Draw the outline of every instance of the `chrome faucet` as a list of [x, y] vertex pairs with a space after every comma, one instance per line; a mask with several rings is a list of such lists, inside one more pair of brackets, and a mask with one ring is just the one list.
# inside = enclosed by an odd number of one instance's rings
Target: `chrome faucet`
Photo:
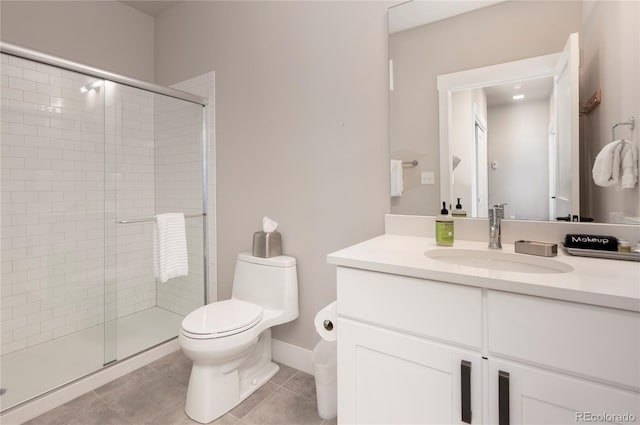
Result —
[[504, 217], [504, 206], [508, 204], [505, 203], [500, 204], [495, 204], [493, 208], [489, 209], [488, 218], [489, 216], [489, 248], [494, 249], [502, 249], [501, 240], [501, 221]]

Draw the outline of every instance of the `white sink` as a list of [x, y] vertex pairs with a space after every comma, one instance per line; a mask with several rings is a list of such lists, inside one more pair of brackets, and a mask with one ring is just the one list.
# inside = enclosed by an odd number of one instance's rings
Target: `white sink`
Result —
[[489, 251], [465, 249], [435, 249], [425, 252], [425, 255], [430, 258], [441, 261], [459, 265], [486, 269], [525, 273], [566, 273], [574, 270], [572, 266], [559, 261], [546, 258], [522, 254], [509, 253], [500, 251]]

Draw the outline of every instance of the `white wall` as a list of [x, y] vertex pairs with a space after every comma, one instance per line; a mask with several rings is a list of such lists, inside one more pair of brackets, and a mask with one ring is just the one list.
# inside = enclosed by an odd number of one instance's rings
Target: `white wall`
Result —
[[454, 178], [452, 187], [453, 189], [453, 197], [460, 197], [465, 200], [470, 213], [472, 205], [467, 202], [471, 199], [472, 189], [472, 181], [474, 174], [473, 162], [474, 153], [473, 126], [471, 90], [465, 90], [457, 92], [451, 94], [451, 154], [460, 158], [461, 160], [453, 173]]
[[[453, 93], [451, 102], [452, 114], [451, 121], [452, 133], [452, 155], [460, 157], [460, 162], [454, 171], [453, 198], [461, 198], [461, 203], [467, 214], [471, 216], [472, 205], [475, 201], [472, 195], [472, 187], [475, 176], [475, 127], [474, 104], [475, 106], [475, 113], [486, 125], [487, 117], [487, 100], [483, 89], [473, 89], [460, 91]], [[485, 214], [479, 211], [478, 214]]]
[[0, 38], [5, 41], [64, 58], [146, 81], [154, 81], [153, 46], [153, 18], [118, 1], [10, 1], [2, 0], [0, 4]]
[[435, 78], [439, 75], [563, 51], [569, 33], [580, 31], [581, 1], [564, 1], [509, 1], [441, 21], [392, 34], [389, 38], [389, 47], [394, 64], [394, 90], [390, 96], [390, 123], [391, 157], [407, 160], [406, 154], [420, 161], [420, 167], [412, 171], [418, 175], [421, 171], [435, 171], [436, 185], [418, 185], [391, 201], [391, 212], [398, 214], [436, 215], [439, 210], [439, 168], [438, 97]]
[[160, 84], [169, 84], [212, 70], [216, 71], [218, 282], [220, 299], [229, 299], [236, 254], [251, 249], [253, 232], [260, 229], [262, 216], [267, 215], [280, 222], [284, 252], [298, 258], [300, 317], [295, 322], [276, 328], [274, 337], [307, 349], [312, 348], [318, 338], [313, 329], [313, 317], [322, 306], [335, 299], [335, 269], [326, 263], [326, 254], [383, 232], [383, 215], [389, 208], [388, 144], [387, 139], [387, 49], [386, 2], [181, 2], [157, 17], [155, 24], [156, 77]]
[[587, 186], [581, 188], [581, 213], [598, 221], [609, 222], [618, 222], [616, 217], [609, 215], [611, 211], [640, 222], [640, 186], [619, 191], [612, 187], [606, 189], [592, 184], [591, 170], [596, 156], [600, 149], [610, 141], [612, 124], [626, 120], [631, 116], [636, 117], [636, 129], [631, 133], [628, 128], [620, 127], [616, 130], [617, 139], [623, 137], [631, 140], [640, 150], [640, 53], [640, 1], [587, 1], [584, 6], [582, 39], [583, 55], [583, 64], [581, 70], [581, 100], [587, 100], [598, 88], [602, 88], [602, 103], [591, 114], [581, 117], [581, 159], [583, 180], [591, 183]]
[[547, 220], [549, 215], [549, 159], [548, 146], [549, 102], [544, 100], [488, 107], [488, 160], [490, 164], [495, 161], [497, 165], [496, 169], [489, 168], [489, 205], [508, 202], [505, 208], [505, 218], [532, 220]]

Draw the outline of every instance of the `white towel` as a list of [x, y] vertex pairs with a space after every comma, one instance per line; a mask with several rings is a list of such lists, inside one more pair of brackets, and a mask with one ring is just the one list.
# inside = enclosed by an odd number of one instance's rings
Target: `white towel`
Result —
[[189, 275], [188, 260], [184, 214], [180, 213], [168, 213], [156, 215], [156, 223], [154, 231], [154, 272], [156, 277], [163, 283], [172, 278]]
[[390, 167], [391, 197], [400, 197], [402, 194], [404, 189], [403, 186], [403, 173], [402, 160], [390, 159]]
[[622, 189], [629, 188], [634, 188], [638, 179], [638, 152], [636, 146], [627, 141], [623, 146], [621, 152], [621, 169], [620, 184]]
[[609, 187], [618, 184], [620, 173], [620, 154], [623, 142], [622, 140], [616, 140], [605, 145], [596, 157], [592, 171], [593, 180], [596, 185], [604, 187]]
[[618, 189], [633, 188], [638, 180], [638, 155], [637, 148], [626, 140], [622, 139], [611, 142], [603, 147], [596, 157], [592, 171], [593, 179], [596, 184], [603, 187], [617, 186]]

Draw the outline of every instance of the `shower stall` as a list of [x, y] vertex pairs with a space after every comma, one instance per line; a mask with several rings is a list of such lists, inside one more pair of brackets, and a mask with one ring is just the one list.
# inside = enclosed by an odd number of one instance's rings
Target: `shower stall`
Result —
[[[206, 100], [191, 94], [138, 81], [2, 42], [0, 73], [1, 121], [1, 306], [0, 411], [6, 410], [49, 391], [176, 337], [183, 317], [207, 300], [207, 157]], [[155, 215], [170, 212], [185, 213], [189, 274], [161, 283], [154, 275], [153, 259]]]

